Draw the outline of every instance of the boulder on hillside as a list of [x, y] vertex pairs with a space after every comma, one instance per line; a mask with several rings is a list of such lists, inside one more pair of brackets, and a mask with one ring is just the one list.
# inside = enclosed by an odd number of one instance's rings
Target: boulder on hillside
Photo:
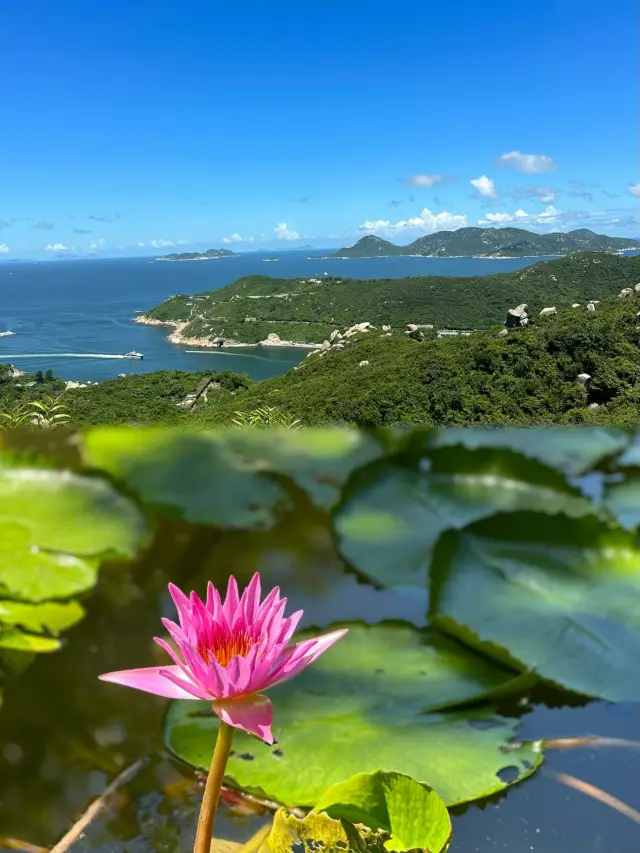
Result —
[[431, 330], [435, 327], [431, 324], [418, 324], [411, 323], [407, 324], [405, 333], [408, 334], [424, 329]]
[[590, 381], [592, 377], [587, 373], [582, 373], [577, 376], [577, 383], [585, 387], [587, 386]]
[[391, 330], [391, 326], [387, 325], [382, 325], [382, 331], [385, 332], [390, 332]]
[[555, 307], [546, 307], [548, 308], [543, 308], [540, 312], [540, 316], [552, 316], [557, 314], [557, 308]]
[[329, 340], [332, 344], [337, 340], [341, 339], [343, 337], [338, 329], [334, 329], [330, 335]]
[[591, 312], [595, 312], [596, 310], [595, 304], [592, 302], [591, 302], [587, 304], [587, 311]]
[[528, 306], [525, 302], [513, 309], [509, 309], [507, 312], [507, 316], [504, 324], [507, 329], [516, 327], [526, 325], [525, 321], [528, 317], [526, 310]]
[[508, 329], [504, 328], [506, 329], [502, 329], [498, 334], [498, 337], [506, 337], [508, 334]]
[[636, 293], [640, 293], [640, 283], [634, 285], [634, 290]]
[[573, 303], [571, 307], [575, 309], [576, 308], [581, 307], [581, 304], [579, 303]]
[[367, 332], [376, 328], [369, 322], [362, 322], [352, 326], [346, 330], [343, 337], [350, 337], [358, 333], [363, 332]]
[[590, 410], [597, 410], [600, 406], [600, 404], [594, 402], [592, 403], [591, 403], [586, 407]]
[[359, 362], [359, 367], [361, 367], [369, 365], [369, 361], [367, 360], [363, 360]]
[[624, 288], [620, 291], [619, 296], [619, 298], [624, 298], [635, 295], [634, 294], [634, 289], [632, 288]]

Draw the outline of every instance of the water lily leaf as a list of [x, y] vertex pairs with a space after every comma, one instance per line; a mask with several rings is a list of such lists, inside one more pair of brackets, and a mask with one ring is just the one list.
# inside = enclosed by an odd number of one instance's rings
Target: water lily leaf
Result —
[[434, 790], [402, 774], [378, 771], [374, 773], [357, 774], [345, 782], [334, 785], [325, 792], [315, 807], [316, 812], [325, 811], [331, 817], [365, 825], [374, 830], [383, 829], [392, 836], [385, 843], [386, 850], [401, 851], [421, 849], [436, 853], [446, 850], [449, 845], [452, 833], [451, 821], [445, 805]]
[[98, 564], [96, 560], [81, 559], [67, 554], [52, 553], [42, 550], [31, 544], [32, 531], [18, 524], [0, 523], [0, 591], [10, 596], [24, 601], [37, 602], [58, 598], [67, 598], [91, 588], [97, 582]]
[[[485, 710], [423, 712], [471, 701], [507, 685], [511, 676], [506, 670], [488, 668], [481, 658], [466, 658], [466, 651], [404, 624], [389, 623], [375, 626], [352, 626], [348, 635], [299, 676], [269, 691], [275, 708], [274, 731], [280, 733], [278, 743], [270, 749], [248, 736], [236, 734], [227, 773], [239, 787], [258, 790], [288, 806], [314, 806], [326, 788], [358, 773], [393, 769], [434, 787], [448, 805], [487, 795], [508, 786], [497, 775], [507, 764], [516, 766], [515, 778], [522, 779], [536, 768], [541, 758], [528, 747], [506, 760], [502, 750], [517, 730], [517, 721], [502, 719]], [[170, 751], [195, 766], [208, 767], [216, 735], [217, 719], [206, 703], [176, 702], [171, 704], [165, 723], [165, 741]]]
[[57, 635], [78, 622], [84, 616], [84, 611], [80, 604], [74, 601], [62, 603], [58, 602], [46, 602], [42, 604], [34, 604], [3, 600], [0, 599], [0, 623], [7, 625], [18, 626], [28, 631], [36, 633], [48, 632]]
[[309, 429], [293, 431], [255, 429], [229, 432], [224, 437], [225, 442], [242, 458], [257, 469], [287, 475], [307, 492], [312, 501], [323, 508], [329, 508], [336, 502], [341, 488], [354, 470], [380, 457], [384, 453], [380, 443], [367, 434], [351, 429]]
[[59, 640], [25, 633], [17, 629], [13, 628], [4, 629], [0, 624], [0, 648], [23, 652], [49, 652], [57, 650], [60, 646]]
[[85, 437], [86, 464], [105, 470], [136, 492], [146, 503], [179, 515], [192, 522], [231, 528], [252, 528], [269, 527], [275, 520], [277, 511], [288, 504], [283, 488], [240, 458], [220, 433], [163, 429], [98, 428], [87, 433]]
[[568, 475], [576, 476], [590, 470], [602, 460], [622, 451], [629, 443], [630, 437], [621, 430], [611, 429], [564, 427], [542, 428], [531, 427], [517, 428], [457, 428], [441, 429], [430, 434], [425, 443], [431, 447], [462, 446], [468, 449], [489, 448], [500, 448], [513, 450], [525, 456], [539, 461]]
[[500, 659], [513, 662], [573, 691], [613, 701], [640, 701], [640, 550], [636, 535], [597, 523], [524, 514], [507, 525], [503, 516], [451, 538], [450, 547], [440, 549], [433, 571], [432, 619], [465, 641]]
[[362, 826], [356, 827], [331, 818], [325, 814], [310, 813], [301, 819], [280, 808], [275, 814], [273, 824], [264, 844], [260, 849], [260, 853], [316, 853], [319, 849], [327, 853], [344, 853], [348, 850], [358, 853], [384, 853], [383, 838]]
[[30, 531], [30, 543], [44, 549], [69, 553], [77, 556], [100, 555], [109, 552], [124, 556], [132, 556], [147, 535], [143, 516], [133, 501], [119, 494], [106, 480], [43, 468], [0, 467], [0, 524], [15, 523]]
[[430, 471], [420, 472], [388, 465], [343, 504], [336, 513], [335, 524], [341, 552], [348, 561], [373, 581], [384, 586], [426, 586], [433, 547], [443, 532], [449, 529], [460, 529], [473, 522], [500, 512], [512, 512], [527, 509], [553, 514], [582, 515], [598, 512], [595, 505], [566, 483], [561, 475], [535, 462], [505, 452], [477, 453], [460, 450], [454, 454], [448, 452]]
[[630, 477], [624, 481], [605, 484], [604, 503], [622, 527], [632, 529], [640, 526], [640, 480], [636, 477]]

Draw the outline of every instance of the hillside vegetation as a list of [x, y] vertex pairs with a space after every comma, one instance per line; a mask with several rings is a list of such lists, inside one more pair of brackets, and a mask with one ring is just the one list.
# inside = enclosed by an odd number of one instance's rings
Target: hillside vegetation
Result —
[[160, 371], [152, 373], [124, 376], [88, 386], [67, 391], [61, 398], [68, 409], [75, 426], [128, 424], [149, 425], [156, 423], [187, 423], [191, 414], [177, 404], [193, 393], [203, 379], [213, 376], [220, 387], [208, 395], [208, 401], [214, 399], [218, 402], [231, 400], [236, 390], [248, 388], [250, 381], [246, 375], [226, 371], [222, 373], [174, 371]]
[[511, 273], [467, 278], [435, 277], [366, 280], [333, 278], [313, 279], [281, 279], [255, 275], [245, 277], [221, 289], [192, 296], [174, 296], [148, 312], [146, 316], [152, 320], [184, 325], [182, 337], [212, 340], [217, 337], [256, 344], [275, 331], [283, 339], [302, 342], [322, 342], [333, 330], [366, 321], [378, 326], [386, 324], [400, 331], [407, 323], [432, 324], [437, 328], [483, 329], [504, 321], [508, 309], [526, 301], [532, 314], [547, 306], [569, 306], [574, 302], [604, 298], [640, 281], [640, 256], [624, 257], [602, 253], [581, 253], [550, 261], [540, 262]]
[[496, 228], [467, 227], [452, 231], [444, 231], [422, 237], [405, 246], [400, 246], [373, 235], [365, 236], [352, 246], [343, 248], [328, 257], [352, 258], [419, 255], [433, 257], [525, 257], [563, 255], [585, 251], [616, 251], [639, 248], [638, 241], [627, 238], [618, 238], [597, 234], [588, 229], [578, 229], [568, 232], [556, 232], [541, 234], [514, 227]]
[[[636, 316], [640, 309], [640, 297], [603, 301], [592, 314], [583, 307], [563, 310], [556, 317], [540, 318], [530, 327], [510, 331], [506, 337], [498, 337], [498, 329], [470, 336], [416, 342], [399, 333], [385, 338], [375, 331], [361, 335], [342, 351], [310, 356], [299, 368], [284, 375], [252, 384], [230, 404], [208, 406], [193, 413], [200, 422], [227, 422], [236, 410], [250, 411], [260, 406], [273, 406], [309, 425], [352, 421], [367, 426], [413, 423], [444, 425], [463, 424], [519, 424], [583, 423], [637, 425], [640, 414], [640, 330]], [[578, 378], [583, 373], [592, 377], [585, 383]]]

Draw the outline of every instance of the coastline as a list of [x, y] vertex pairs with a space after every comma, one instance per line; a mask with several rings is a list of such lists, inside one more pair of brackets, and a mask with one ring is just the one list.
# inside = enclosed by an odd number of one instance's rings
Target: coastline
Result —
[[193, 346], [205, 349], [253, 348], [258, 347], [292, 348], [314, 350], [321, 348], [322, 344], [282, 340], [278, 336], [263, 341], [252, 343], [241, 342], [230, 339], [224, 339], [221, 345], [215, 339], [190, 337], [182, 334], [184, 328], [190, 324], [186, 321], [161, 321], [142, 314], [132, 319], [132, 323], [151, 326], [164, 326], [174, 329], [166, 338], [173, 344]]

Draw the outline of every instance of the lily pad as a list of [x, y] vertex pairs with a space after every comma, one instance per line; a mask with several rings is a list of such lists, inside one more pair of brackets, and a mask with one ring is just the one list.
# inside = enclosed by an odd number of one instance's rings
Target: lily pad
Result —
[[145, 520], [137, 506], [129, 499], [118, 493], [109, 483], [102, 479], [43, 468], [0, 467], [0, 524], [18, 524], [30, 532], [30, 543], [44, 549], [69, 553], [77, 556], [100, 555], [111, 552], [123, 556], [132, 556], [147, 536]]
[[39, 652], [37, 653], [56, 651], [60, 646], [60, 640], [29, 634], [14, 628], [4, 628], [0, 624], [0, 649], [6, 649], [23, 652]]
[[259, 848], [259, 853], [317, 853], [320, 849], [324, 853], [343, 853], [347, 850], [357, 853], [384, 853], [383, 837], [362, 826], [358, 827], [331, 818], [325, 814], [310, 813], [301, 819], [280, 808], [275, 814], [272, 827], [264, 842]]
[[98, 564], [96, 560], [81, 559], [67, 554], [51, 553], [40, 549], [31, 543], [32, 533], [29, 529], [17, 524], [0, 523], [0, 593], [25, 601], [39, 602], [51, 599], [61, 599], [68, 598], [91, 588], [97, 582]]
[[431, 853], [442, 853], [449, 845], [452, 833], [451, 821], [445, 805], [435, 791], [402, 774], [378, 771], [370, 774], [357, 774], [345, 782], [334, 785], [325, 792], [315, 807], [316, 812], [325, 811], [332, 818], [347, 820], [353, 824], [363, 824], [373, 830], [384, 830], [392, 836], [383, 845], [389, 851], [427, 850]]
[[520, 666], [575, 692], [612, 701], [640, 702], [640, 550], [636, 535], [589, 520], [549, 519], [539, 515], [522, 514], [507, 527], [504, 516], [453, 537], [448, 547], [440, 550], [433, 570], [432, 619], [468, 643], [506, 662], [518, 662]]
[[291, 431], [253, 429], [226, 433], [223, 437], [224, 442], [249, 464], [260, 470], [287, 475], [302, 488], [317, 505], [328, 509], [337, 501], [341, 488], [354, 470], [380, 457], [384, 451], [379, 443], [366, 433], [351, 429], [310, 429]]
[[[269, 691], [275, 708], [274, 729], [280, 740], [270, 748], [238, 732], [226, 773], [242, 788], [258, 790], [288, 806], [314, 806], [326, 788], [364, 771], [391, 770], [403, 773], [436, 789], [447, 805], [475, 799], [508, 787], [497, 775], [506, 765], [515, 766], [517, 780], [533, 773], [541, 757], [527, 746], [507, 759], [502, 750], [517, 730], [517, 721], [498, 718], [488, 709], [438, 713], [431, 710], [462, 704], [506, 688], [512, 676], [508, 670], [494, 667], [446, 640], [402, 624], [384, 624], [371, 627], [352, 625], [348, 635], [296, 678]], [[177, 702], [170, 705], [165, 724], [165, 742], [172, 753], [195, 766], [208, 767], [216, 735], [217, 719], [207, 703]]]
[[348, 499], [337, 511], [335, 522], [341, 552], [348, 561], [373, 581], [383, 586], [426, 586], [433, 547], [445, 530], [463, 528], [471, 523], [500, 512], [513, 512], [526, 509], [553, 514], [581, 515], [597, 513], [597, 508], [576, 489], [568, 485], [558, 473], [511, 453], [497, 452], [476, 454], [461, 449], [454, 457], [440, 462], [432, 470], [423, 472], [387, 465], [379, 474]]
[[168, 429], [98, 428], [88, 432], [85, 437], [85, 461], [88, 466], [105, 470], [138, 494], [144, 502], [170, 514], [179, 515], [191, 522], [230, 528], [257, 528], [270, 527], [276, 519], [277, 512], [289, 504], [284, 488], [238, 456], [220, 433]]
[[84, 610], [78, 602], [72, 601], [63, 603], [50, 601], [42, 604], [33, 604], [0, 599], [0, 622], [8, 625], [17, 626], [28, 631], [36, 633], [48, 632], [57, 636], [58, 634], [76, 624], [84, 615]]
[[468, 449], [489, 448], [499, 448], [508, 449], [544, 463], [568, 475], [576, 476], [590, 470], [602, 460], [625, 449], [629, 443], [629, 436], [621, 430], [580, 427], [555, 427], [549, 428], [531, 427], [513, 428], [457, 428], [441, 429], [430, 434], [425, 442], [431, 447], [461, 446]]

